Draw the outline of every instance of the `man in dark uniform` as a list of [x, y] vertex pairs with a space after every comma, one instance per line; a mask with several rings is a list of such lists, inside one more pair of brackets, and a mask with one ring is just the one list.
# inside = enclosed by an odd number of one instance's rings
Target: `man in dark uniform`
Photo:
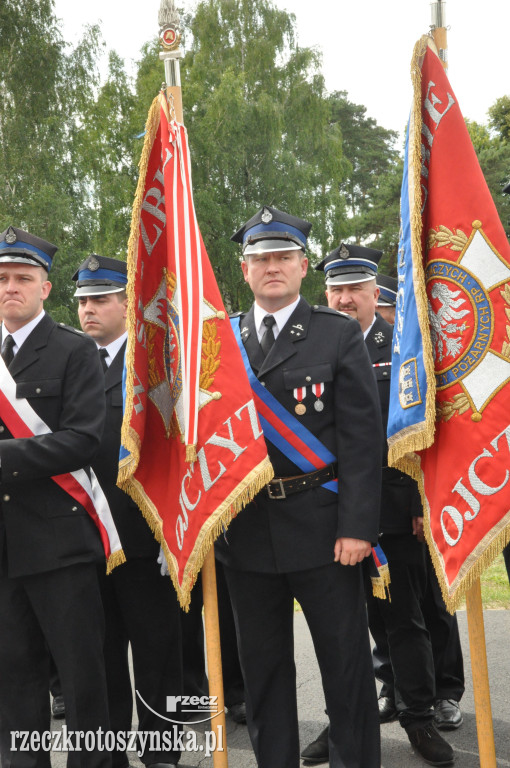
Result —
[[[358, 324], [326, 307], [310, 306], [298, 293], [308, 265], [304, 253], [311, 224], [266, 205], [232, 237], [243, 246], [242, 271], [256, 299], [250, 311], [233, 321], [238, 324], [238, 339], [253, 386], [267, 405], [265, 435], [276, 478], [233, 520], [223, 540], [217, 544], [217, 555], [224, 563], [236, 621], [246, 694], [248, 728], [259, 768], [297, 768], [300, 761], [293, 636], [294, 597], [300, 603], [311, 632], [321, 672], [323, 687], [331, 722], [329, 749], [332, 768], [380, 768], [379, 723], [364, 603], [361, 562], [369, 556], [378, 531], [381, 448], [381, 422], [375, 382]], [[287, 429], [269, 429], [275, 419]], [[332, 457], [330, 463], [314, 458], [312, 454]], [[296, 453], [289, 447], [295, 440], [302, 441]], [[302, 465], [303, 451], [310, 457], [308, 467]]]
[[[106, 395], [106, 420], [99, 450], [93, 462], [93, 468], [108, 499], [127, 561], [100, 582], [106, 621], [105, 656], [111, 725], [114, 732], [131, 730], [133, 704], [128, 659], [128, 645], [132, 650], [139, 729], [161, 734], [173, 725], [155, 713], [167, 717], [166, 696], [181, 695], [182, 673], [179, 606], [171, 583], [161, 575], [157, 561], [159, 547], [139, 508], [116, 484], [123, 409], [122, 378], [127, 336], [126, 327], [127, 299], [126, 293], [127, 271], [125, 262], [93, 254], [84, 261], [74, 275], [80, 323], [84, 332], [95, 340], [104, 369], [104, 388]], [[158, 766], [178, 763], [180, 748], [169, 751], [151, 748], [148, 742], [141, 758], [145, 765]], [[113, 753], [113, 768], [123, 768], [129, 763], [124, 749]]]
[[[388, 561], [391, 580], [391, 600], [379, 600], [373, 597], [371, 588], [367, 588], [366, 592], [370, 631], [377, 637], [385, 628], [395, 683], [395, 698], [400, 723], [405, 729], [411, 743], [424, 759], [432, 765], [450, 765], [453, 761], [453, 749], [440, 735], [434, 723], [435, 683], [432, 647], [422, 610], [422, 603], [427, 587], [426, 545], [415, 535], [418, 493], [416, 484], [410, 477], [387, 465], [387, 447], [384, 439], [380, 530], [382, 535], [381, 545]], [[316, 267], [325, 273], [328, 305], [357, 319], [363, 333], [378, 387], [385, 436], [388, 417], [393, 327], [375, 313], [379, 291], [376, 282], [378, 263], [383, 252], [374, 249], [342, 243]], [[324, 732], [302, 752], [306, 759], [321, 762], [325, 759]], [[381, 717], [385, 722], [384, 700], [379, 699]]]
[[390, 324], [393, 325], [395, 320], [395, 315], [398, 285], [397, 278], [382, 274], [378, 272], [376, 282], [379, 293], [377, 300], [377, 311], [379, 315]]
[[[427, 547], [425, 555], [428, 575], [426, 592], [422, 604], [422, 609], [426, 625], [431, 638], [434, 661], [436, 696], [434, 721], [440, 730], [454, 730], [462, 724], [462, 716], [459, 704], [464, 692], [464, 674], [463, 657], [456, 614], [451, 614], [447, 611], [430, 554]], [[396, 718], [394, 680], [384, 623], [381, 616], [379, 631], [374, 616], [370, 626], [375, 645], [373, 652], [374, 666], [376, 677], [383, 682], [379, 698], [381, 722], [388, 722]], [[398, 286], [397, 278], [379, 273], [376, 278], [379, 295], [377, 299], [377, 314], [393, 325], [394, 321]], [[414, 496], [416, 508], [413, 515], [413, 531], [420, 541], [424, 541], [422, 507], [418, 492]]]
[[[0, 301], [2, 348], [2, 392], [6, 398], [0, 407], [0, 461], [1, 485], [0, 536], [0, 755], [3, 766], [27, 768], [47, 768], [50, 764], [50, 753], [31, 741], [30, 752], [19, 752], [20, 744], [13, 741], [16, 730], [42, 734], [50, 729], [49, 669], [48, 648], [57, 665], [67, 706], [67, 724], [70, 731], [98, 732], [109, 728], [103, 646], [104, 621], [97, 576], [97, 562], [105, 569], [105, 558], [97, 528], [83, 505], [51, 478], [85, 468], [98, 448], [104, 422], [104, 394], [101, 369], [94, 344], [76, 330], [57, 324], [44, 312], [43, 304], [52, 288], [47, 276], [57, 247], [20, 229], [10, 226], [0, 237]], [[110, 755], [96, 743], [92, 751], [70, 751], [67, 765], [106, 768], [111, 765]], [[12, 420], [13, 409], [22, 409], [23, 423], [33, 427], [20, 429]]]

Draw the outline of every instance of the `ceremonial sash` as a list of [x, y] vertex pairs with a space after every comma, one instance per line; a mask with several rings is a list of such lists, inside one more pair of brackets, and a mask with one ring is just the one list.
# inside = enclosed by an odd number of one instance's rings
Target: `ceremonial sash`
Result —
[[[106, 557], [108, 574], [114, 567], [126, 561], [106, 497], [92, 469], [90, 469], [90, 479], [83, 468], [71, 472], [51, 477], [51, 479], [77, 502], [85, 508], [99, 530]], [[16, 396], [16, 383], [9, 372], [2, 358], [0, 356], [0, 415], [7, 428], [14, 438], [28, 438], [53, 432], [34, 410], [27, 400]]]
[[[252, 370], [240, 333], [240, 317], [233, 317], [231, 322], [253, 393], [253, 397], [258, 414], [264, 437], [304, 473], [311, 472], [336, 462], [337, 458], [306, 426], [292, 415], [259, 381]], [[385, 598], [385, 589], [390, 583], [389, 571], [386, 558], [379, 544], [372, 548], [373, 563], [378, 572], [371, 574], [374, 595], [383, 599]], [[324, 483], [321, 487], [338, 494], [338, 479]]]

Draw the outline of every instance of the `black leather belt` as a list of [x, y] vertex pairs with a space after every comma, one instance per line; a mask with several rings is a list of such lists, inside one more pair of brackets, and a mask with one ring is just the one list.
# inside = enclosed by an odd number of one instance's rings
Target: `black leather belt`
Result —
[[316, 487], [336, 478], [337, 474], [337, 465], [336, 463], [306, 474], [284, 478], [273, 478], [266, 488], [269, 498], [275, 500], [284, 499], [288, 496], [311, 488]]

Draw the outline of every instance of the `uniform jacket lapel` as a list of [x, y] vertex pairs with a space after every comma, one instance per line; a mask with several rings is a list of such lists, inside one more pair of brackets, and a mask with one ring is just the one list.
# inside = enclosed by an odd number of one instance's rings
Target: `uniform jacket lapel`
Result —
[[259, 370], [259, 376], [262, 376], [281, 364], [296, 353], [296, 349], [295, 344], [305, 339], [307, 334], [311, 313], [311, 308], [305, 300], [301, 298], [299, 303], [284, 327], [279, 334], [270, 352], [267, 357], [263, 362]]
[[126, 342], [124, 342], [110, 365], [105, 372], [105, 392], [122, 382], [123, 371], [125, 350], [126, 348]]
[[[372, 363], [384, 361], [388, 360], [388, 347], [391, 348], [392, 338], [392, 333], [393, 329], [377, 314], [376, 319], [365, 340], [370, 359]], [[389, 327], [390, 332], [387, 331]]]
[[240, 330], [241, 337], [247, 353], [250, 364], [254, 372], [257, 374], [264, 361], [264, 356], [258, 340], [254, 319], [254, 307], [252, 306], [247, 314], [241, 319]]
[[40, 350], [47, 346], [48, 339], [55, 325], [53, 319], [46, 313], [43, 318], [37, 325], [22, 344], [11, 363], [9, 371], [13, 378], [26, 368], [36, 362], [40, 356]]

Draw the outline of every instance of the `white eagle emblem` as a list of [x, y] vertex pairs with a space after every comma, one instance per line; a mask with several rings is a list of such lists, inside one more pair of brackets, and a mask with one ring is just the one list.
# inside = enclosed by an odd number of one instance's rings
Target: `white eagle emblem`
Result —
[[436, 282], [433, 286], [431, 292], [432, 298], [440, 300], [442, 306], [435, 313], [429, 300], [428, 309], [432, 343], [435, 350], [437, 360], [441, 362], [445, 356], [455, 357], [462, 350], [462, 335], [454, 336], [452, 334], [461, 334], [469, 327], [465, 322], [459, 324], [453, 321], [460, 320], [469, 313], [469, 309], [457, 310], [465, 302], [466, 298], [457, 298], [462, 291], [452, 291], [443, 283]]

